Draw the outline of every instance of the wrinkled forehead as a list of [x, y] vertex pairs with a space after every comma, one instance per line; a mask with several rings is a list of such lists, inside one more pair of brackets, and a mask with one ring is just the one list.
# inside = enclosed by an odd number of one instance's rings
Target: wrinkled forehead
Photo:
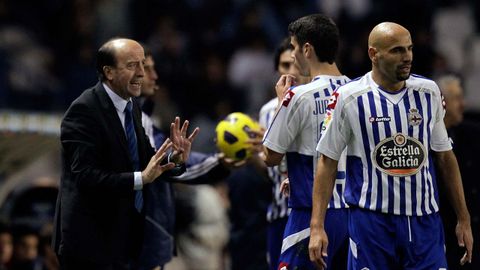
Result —
[[380, 38], [376, 43], [377, 47], [380, 49], [384, 49], [388, 50], [397, 47], [408, 47], [413, 45], [412, 40], [409, 32], [405, 31], [401, 31], [403, 32], [391, 32], [387, 33], [380, 37]]
[[120, 42], [114, 45], [117, 45], [113, 47], [115, 48], [115, 54], [118, 62], [131, 62], [144, 61], [145, 59], [145, 55], [143, 47], [138, 43], [133, 41], [129, 41], [125, 42]]

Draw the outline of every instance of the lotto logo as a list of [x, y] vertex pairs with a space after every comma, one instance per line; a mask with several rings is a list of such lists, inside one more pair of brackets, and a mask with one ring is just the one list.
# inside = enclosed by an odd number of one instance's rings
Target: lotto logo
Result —
[[286, 107], [287, 107], [290, 101], [293, 97], [296, 94], [290, 90], [288, 90], [288, 91], [285, 95], [284, 100], [283, 98], [282, 105]]
[[288, 270], [288, 263], [282, 262], [280, 262], [278, 268], [278, 270]]
[[328, 106], [327, 108], [331, 110], [332, 110], [336, 107], [337, 101], [339, 95], [338, 91], [335, 91], [332, 95], [329, 100]]

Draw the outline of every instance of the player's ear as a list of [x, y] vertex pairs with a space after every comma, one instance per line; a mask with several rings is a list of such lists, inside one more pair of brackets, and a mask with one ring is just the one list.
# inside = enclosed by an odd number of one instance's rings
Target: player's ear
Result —
[[306, 42], [303, 46], [303, 53], [307, 59], [308, 58], [312, 55], [313, 50], [313, 46], [310, 43]]
[[369, 46], [368, 50], [368, 54], [370, 59], [372, 62], [373, 63], [377, 63], [378, 58], [377, 56], [378, 52], [376, 48]]

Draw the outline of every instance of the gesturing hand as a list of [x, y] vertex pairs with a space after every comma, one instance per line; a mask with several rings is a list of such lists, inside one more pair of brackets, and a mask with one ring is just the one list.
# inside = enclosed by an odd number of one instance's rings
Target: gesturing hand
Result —
[[181, 163], [185, 162], [188, 158], [191, 150], [191, 146], [194, 139], [197, 135], [200, 129], [197, 126], [194, 131], [187, 137], [187, 130], [190, 122], [186, 119], [180, 129], [180, 117], [175, 117], [174, 123], [171, 123], [170, 130], [170, 139], [173, 144], [173, 149], [174, 151], [171, 157], [171, 161], [177, 163]]
[[168, 138], [162, 145], [157, 152], [153, 155], [144, 171], [142, 171], [142, 178], [143, 184], [147, 184], [152, 182], [164, 172], [171, 169], [175, 167], [175, 164], [171, 162], [163, 165], [160, 165], [166, 156], [167, 151], [172, 147], [172, 142]]

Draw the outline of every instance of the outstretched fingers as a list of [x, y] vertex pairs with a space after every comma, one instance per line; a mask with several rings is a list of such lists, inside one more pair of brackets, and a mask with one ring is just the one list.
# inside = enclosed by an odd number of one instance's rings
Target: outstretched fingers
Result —
[[200, 128], [198, 127], [196, 127], [193, 132], [192, 132], [188, 138], [189, 141], [192, 142], [193, 142], [193, 141], [198, 134], [200, 130]]
[[181, 128], [180, 133], [182, 137], [186, 138], [187, 130], [189, 125], [189, 121], [187, 120], [185, 120]]
[[154, 157], [155, 164], [159, 165], [164, 159], [166, 157], [167, 153], [167, 152], [172, 146], [173, 145], [169, 138], [162, 144], [162, 145], [159, 149], [155, 154]]

